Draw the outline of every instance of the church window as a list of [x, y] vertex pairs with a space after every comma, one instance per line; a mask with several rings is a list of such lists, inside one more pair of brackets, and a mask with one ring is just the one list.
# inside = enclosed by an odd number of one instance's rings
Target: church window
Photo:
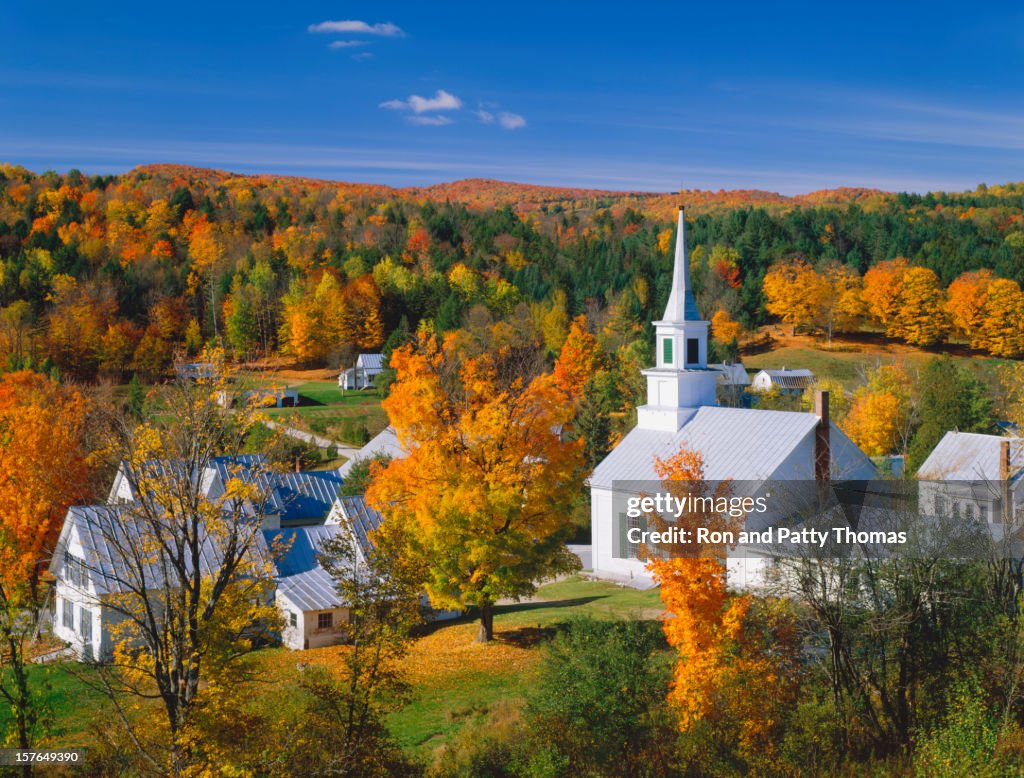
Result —
[[[646, 531], [646, 519], [642, 516], [630, 516], [628, 519], [628, 529], [638, 529], [642, 531]], [[639, 558], [639, 550], [640, 544], [629, 540], [627, 532], [627, 558], [634, 559]]]
[[688, 338], [686, 342], [686, 364], [688, 365], [699, 364], [699, 340], [695, 338]]
[[665, 364], [673, 364], [673, 355], [672, 340], [666, 337], [663, 341], [663, 360]]

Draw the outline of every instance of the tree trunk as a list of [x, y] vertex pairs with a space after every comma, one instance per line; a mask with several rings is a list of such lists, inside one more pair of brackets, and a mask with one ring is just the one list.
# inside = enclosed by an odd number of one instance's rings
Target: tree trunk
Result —
[[476, 642], [483, 643], [487, 643], [493, 639], [493, 603], [488, 600], [480, 604], [480, 621], [478, 634]]

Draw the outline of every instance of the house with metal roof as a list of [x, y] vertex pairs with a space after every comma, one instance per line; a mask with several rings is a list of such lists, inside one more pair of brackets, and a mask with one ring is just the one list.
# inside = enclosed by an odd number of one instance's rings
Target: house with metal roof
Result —
[[991, 525], [1003, 525], [1012, 517], [1018, 515], [1024, 505], [1024, 438], [950, 431], [943, 437], [917, 471], [919, 497], [922, 511], [938, 516], [958, 516]]
[[[139, 550], [147, 547], [146, 522], [133, 521], [131, 505], [72, 506], [67, 512], [49, 569], [56, 581], [54, 594], [53, 629], [55, 636], [68, 643], [79, 658], [90, 660], [109, 658], [114, 647], [113, 628], [124, 616], [122, 610], [114, 606], [112, 598], [125, 593], [155, 590], [176, 582], [167, 580], [167, 569]], [[225, 557], [223, 544], [232, 541], [215, 533], [207, 534], [205, 526], [197, 527], [199, 534], [199, 569], [204, 575], [217, 571]], [[260, 533], [260, 527], [254, 524], [250, 535], [241, 534], [251, 541], [247, 552], [272, 566], [273, 558]], [[194, 570], [193, 565], [186, 560], [188, 571]]]
[[343, 391], [352, 389], [357, 390], [373, 388], [375, 378], [384, 370], [384, 358], [382, 353], [363, 353], [358, 355], [354, 367], [342, 371], [338, 379], [339, 386]]
[[393, 427], [388, 426], [368, 442], [347, 461], [339, 467], [338, 472], [342, 477], [346, 477], [356, 462], [372, 459], [378, 456], [385, 456], [395, 459], [406, 457], [407, 452], [398, 439], [396, 431]]
[[750, 384], [752, 392], [766, 392], [774, 390], [786, 393], [800, 393], [812, 386], [815, 380], [813, 372], [808, 369], [790, 369], [784, 368], [772, 370], [764, 369], [758, 372]]
[[319, 555], [325, 542], [340, 535], [344, 530], [340, 525], [325, 525], [265, 530], [263, 535], [269, 547], [282, 549], [275, 557], [276, 581], [275, 601], [282, 613], [285, 623], [281, 637], [283, 645], [293, 649], [306, 649], [341, 643], [346, 640], [345, 627], [349, 619], [347, 605], [337, 592], [334, 579], [320, 564]]
[[[210, 500], [216, 500], [222, 497], [230, 480], [236, 478], [256, 483], [268, 503], [258, 507], [266, 520], [289, 526], [322, 523], [338, 496], [343, 479], [338, 470], [323, 471], [279, 472], [272, 468], [264, 455], [254, 454], [215, 457], [210, 458], [197, 476], [203, 496]], [[108, 499], [108, 505], [127, 504], [135, 500], [135, 485], [140, 478], [159, 477], [160, 473], [171, 467], [183, 467], [181, 463], [153, 461], [141, 464], [143, 472], [133, 473], [126, 462], [122, 462], [116, 475]]]
[[[647, 528], [645, 517], [631, 518], [623, 508], [624, 496], [658, 491], [661, 480], [655, 470], [655, 458], [665, 459], [685, 449], [701, 454], [705, 481], [733, 480], [766, 486], [772, 482], [831, 478], [868, 479], [878, 476], [872, 461], [828, 418], [827, 393], [822, 393], [816, 413], [775, 411], [718, 406], [715, 393], [720, 374], [707, 363], [709, 322], [700, 318], [690, 285], [684, 211], [679, 211], [672, 286], [663, 319], [654, 322], [656, 366], [642, 371], [647, 383], [647, 403], [637, 409], [637, 423], [590, 475], [593, 574], [640, 586], [653, 586], [643, 545], [634, 539]], [[729, 567], [730, 584], [740, 587], [756, 587], [761, 571], [747, 564]], [[765, 525], [782, 518], [769, 515], [758, 518]]]
[[718, 381], [720, 386], [733, 387], [738, 387], [742, 388], [750, 385], [751, 381], [745, 368], [742, 363], [719, 363], [709, 364], [707, 368], [718, 372]]

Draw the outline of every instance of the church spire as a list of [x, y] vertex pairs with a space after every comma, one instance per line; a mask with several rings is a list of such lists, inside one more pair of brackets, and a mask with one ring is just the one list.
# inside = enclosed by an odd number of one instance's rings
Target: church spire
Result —
[[670, 322], [701, 321], [691, 288], [689, 274], [689, 258], [686, 243], [685, 220], [685, 213], [682, 205], [678, 212], [678, 221], [672, 287], [664, 315], [663, 321]]

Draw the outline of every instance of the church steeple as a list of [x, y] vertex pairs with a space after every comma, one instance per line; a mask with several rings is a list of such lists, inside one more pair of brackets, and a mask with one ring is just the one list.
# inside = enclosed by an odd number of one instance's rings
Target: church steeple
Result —
[[685, 212], [679, 208], [672, 286], [663, 319], [654, 322], [656, 343], [656, 366], [643, 371], [648, 384], [648, 403], [638, 409], [638, 425], [643, 428], [676, 432], [702, 407], [716, 404], [715, 392], [717, 372], [707, 369], [709, 322], [701, 319], [690, 284], [688, 251], [686, 245]]
[[672, 287], [664, 315], [663, 320], [669, 322], [699, 321], [701, 318], [697, 310], [695, 299], [692, 292], [689, 275], [689, 259], [686, 241], [685, 214], [683, 207], [679, 207], [678, 214], [677, 235], [673, 271]]

